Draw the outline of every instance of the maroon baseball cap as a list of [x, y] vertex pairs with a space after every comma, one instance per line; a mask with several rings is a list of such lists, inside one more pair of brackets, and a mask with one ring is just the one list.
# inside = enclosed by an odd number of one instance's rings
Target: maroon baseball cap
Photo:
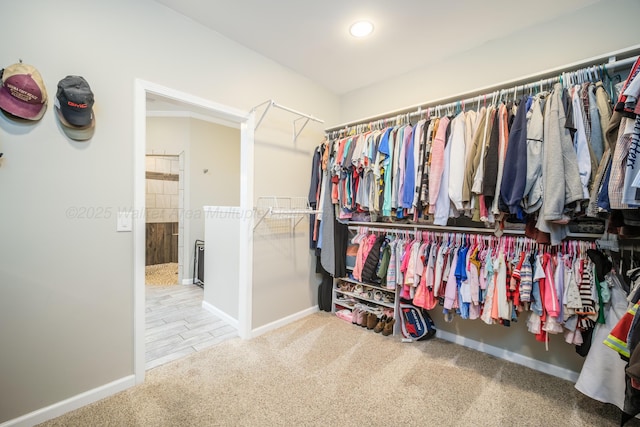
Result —
[[47, 101], [47, 92], [42, 77], [35, 67], [20, 62], [6, 67], [2, 72], [2, 85], [0, 88], [0, 109], [13, 116], [29, 120], [40, 120], [46, 111]]

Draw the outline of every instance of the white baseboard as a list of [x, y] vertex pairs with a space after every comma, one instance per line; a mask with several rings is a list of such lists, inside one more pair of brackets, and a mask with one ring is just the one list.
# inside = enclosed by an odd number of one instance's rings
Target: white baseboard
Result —
[[272, 330], [279, 328], [300, 319], [319, 311], [318, 306], [314, 306], [309, 308], [285, 317], [252, 330], [250, 334], [250, 338], [254, 338]]
[[435, 337], [489, 354], [498, 358], [531, 368], [532, 369], [552, 375], [575, 383], [579, 377], [579, 373], [525, 356], [514, 352], [460, 336], [449, 332], [438, 330]]
[[238, 320], [232, 317], [211, 304], [203, 300], [202, 304], [202, 308], [220, 318], [234, 328], [239, 330], [239, 324]]
[[183, 277], [182, 284], [183, 285], [189, 285], [194, 284], [194, 280], [193, 278], [189, 278], [185, 279]]
[[134, 386], [135, 384], [135, 375], [128, 376], [77, 395], [72, 397], [0, 424], [0, 427], [30, 427], [49, 420], [107, 397]]

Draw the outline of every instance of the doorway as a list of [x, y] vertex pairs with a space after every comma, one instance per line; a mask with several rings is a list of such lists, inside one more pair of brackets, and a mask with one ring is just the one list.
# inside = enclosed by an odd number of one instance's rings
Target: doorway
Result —
[[[183, 185], [184, 161], [180, 155], [158, 154], [147, 154], [145, 163], [146, 189], [146, 209], [145, 213], [146, 225], [145, 229], [146, 243], [145, 266], [145, 286], [175, 286], [182, 282], [184, 230], [183, 218], [179, 214], [183, 206], [182, 196], [184, 189]], [[147, 152], [152, 142], [147, 140]]]
[[[141, 80], [136, 80], [135, 101], [135, 127], [134, 204], [134, 240], [134, 371], [137, 383], [143, 382], [145, 374], [145, 337], [146, 333], [145, 306], [146, 223], [146, 215], [140, 214], [146, 212], [146, 160], [147, 148], [146, 144], [147, 128], [146, 120], [149, 97], [158, 97], [162, 100], [173, 104], [178, 109], [182, 108], [185, 115], [206, 117], [224, 123], [228, 123], [240, 130], [240, 167], [239, 180], [240, 198], [239, 209], [249, 212], [253, 210], [253, 142], [254, 116], [252, 112], [247, 113], [178, 91]], [[238, 288], [238, 324], [237, 334], [242, 338], [248, 338], [251, 330], [251, 310], [252, 240], [251, 223], [247, 222], [240, 228], [240, 253], [245, 254], [240, 258]], [[189, 280], [186, 269], [188, 257], [183, 258], [183, 275]], [[185, 237], [188, 233], [188, 224], [185, 224]], [[184, 209], [182, 215], [193, 214]], [[202, 169], [202, 174], [206, 175], [206, 169]], [[185, 238], [185, 248], [189, 245]]]

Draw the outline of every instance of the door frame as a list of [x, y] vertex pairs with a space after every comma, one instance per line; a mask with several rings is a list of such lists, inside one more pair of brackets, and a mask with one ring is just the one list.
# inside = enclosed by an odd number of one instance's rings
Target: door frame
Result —
[[[254, 137], [255, 115], [253, 111], [245, 112], [186, 93], [141, 79], [136, 79], [134, 85], [134, 136], [133, 229], [133, 303], [133, 335], [134, 373], [137, 384], [142, 383], [145, 377], [145, 211], [146, 106], [147, 95], [152, 94], [168, 98], [195, 107], [199, 110], [204, 109], [214, 116], [240, 125], [240, 211], [246, 214], [242, 217], [252, 219], [254, 191]], [[241, 221], [239, 241], [239, 253], [238, 331], [240, 338], [246, 339], [250, 338], [252, 319], [253, 221]]]

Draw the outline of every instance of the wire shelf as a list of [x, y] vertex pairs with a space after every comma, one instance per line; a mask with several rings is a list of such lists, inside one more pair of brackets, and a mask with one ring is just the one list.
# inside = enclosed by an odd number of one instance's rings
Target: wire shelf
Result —
[[268, 196], [264, 197], [259, 197], [255, 210], [256, 216], [256, 221], [254, 225], [254, 230], [262, 224], [266, 224], [271, 231], [280, 233], [285, 232], [293, 232], [295, 228], [307, 215], [320, 213], [318, 211], [311, 208], [306, 197], [289, 197]]

